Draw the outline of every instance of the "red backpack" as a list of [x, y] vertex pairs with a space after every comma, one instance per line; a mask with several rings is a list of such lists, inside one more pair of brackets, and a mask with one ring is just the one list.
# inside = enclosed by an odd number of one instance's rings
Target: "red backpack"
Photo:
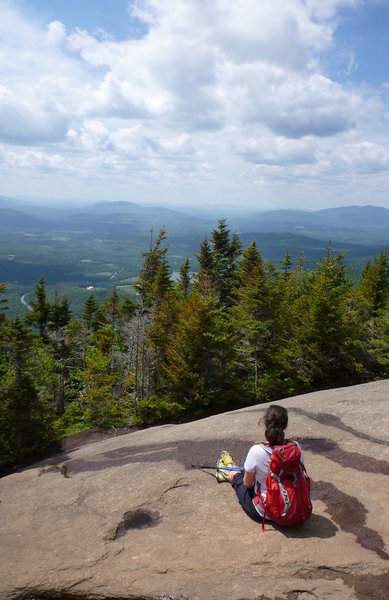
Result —
[[[269, 473], [266, 480], [266, 498], [264, 502], [259, 489], [253, 500], [255, 504], [260, 506], [264, 513], [262, 527], [263, 531], [266, 516], [277, 525], [286, 526], [301, 524], [310, 518], [312, 511], [312, 506], [310, 498], [310, 481], [304, 465], [301, 461], [301, 452], [298, 445], [292, 441], [286, 441], [285, 444], [273, 447], [270, 462]], [[266, 442], [264, 445], [269, 446]]]

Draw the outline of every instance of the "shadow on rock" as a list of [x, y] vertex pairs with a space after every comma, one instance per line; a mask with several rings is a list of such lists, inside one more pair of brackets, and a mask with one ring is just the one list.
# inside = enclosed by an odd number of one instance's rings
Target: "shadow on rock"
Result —
[[298, 440], [301, 444], [304, 451], [310, 451], [316, 454], [319, 454], [339, 464], [343, 467], [348, 467], [358, 471], [383, 475], [389, 475], [389, 462], [384, 460], [380, 460], [360, 453], [347, 451], [342, 449], [337, 442], [323, 438], [299, 438]]
[[379, 557], [385, 560], [389, 560], [389, 553], [380, 534], [365, 525], [366, 519], [367, 511], [363, 504], [356, 498], [341, 491], [329, 482], [319, 481], [312, 483], [311, 496], [313, 500], [317, 499], [325, 503], [327, 510], [331, 517], [343, 531], [349, 532], [356, 536], [358, 543], [365, 549], [376, 552]]
[[[68, 458], [68, 453], [85, 445], [131, 433], [139, 429], [135, 427], [127, 427], [119, 428], [111, 427], [110, 429], [96, 428], [74, 434], [63, 439], [52, 443], [44, 449], [33, 452], [25, 456], [16, 463], [0, 465], [0, 478], [15, 473], [41, 466], [44, 467], [53, 467], [62, 463]], [[44, 472], [49, 472], [49, 469], [44, 468]]]
[[287, 527], [281, 527], [274, 525], [272, 526], [288, 538], [311, 538], [328, 539], [335, 536], [338, 528], [331, 520], [324, 516], [315, 514], [312, 514], [311, 518], [303, 526]]
[[300, 408], [291, 408], [290, 412], [304, 416], [321, 424], [321, 425], [335, 427], [342, 431], [350, 433], [356, 437], [377, 444], [387, 446], [387, 441], [371, 436], [347, 425], [337, 416], [329, 413], [314, 413], [306, 411]]
[[246, 441], [230, 438], [222, 438], [200, 441], [193, 441], [187, 440], [176, 442], [129, 447], [123, 447], [98, 454], [90, 460], [84, 459], [73, 459], [66, 464], [67, 474], [71, 475], [88, 471], [97, 471], [133, 463], [156, 463], [165, 461], [174, 460], [182, 464], [188, 470], [194, 465], [210, 464], [215, 466], [222, 450], [227, 448], [238, 464], [243, 464], [251, 443]]

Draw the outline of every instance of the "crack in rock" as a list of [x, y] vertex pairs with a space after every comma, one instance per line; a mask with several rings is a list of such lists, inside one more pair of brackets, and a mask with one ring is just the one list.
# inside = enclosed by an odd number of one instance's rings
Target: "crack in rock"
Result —
[[180, 483], [183, 479], [184, 478], [179, 478], [174, 484], [163, 491], [159, 498], [159, 501], [161, 501], [165, 494], [170, 491], [184, 487], [188, 487], [191, 485], [188, 483]]

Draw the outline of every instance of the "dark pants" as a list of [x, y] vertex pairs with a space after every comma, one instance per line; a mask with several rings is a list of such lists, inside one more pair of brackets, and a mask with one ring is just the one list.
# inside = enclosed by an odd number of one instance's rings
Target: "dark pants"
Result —
[[254, 488], [246, 488], [243, 482], [244, 472], [238, 472], [233, 478], [231, 484], [235, 491], [239, 501], [245, 513], [253, 520], [262, 523], [262, 518], [257, 511], [254, 506], [252, 501], [254, 496]]

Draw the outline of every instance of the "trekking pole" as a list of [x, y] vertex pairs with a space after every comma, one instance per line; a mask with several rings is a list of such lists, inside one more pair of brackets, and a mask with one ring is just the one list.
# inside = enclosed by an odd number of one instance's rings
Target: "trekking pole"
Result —
[[223, 466], [217, 467], [219, 466], [211, 465], [198, 465], [192, 464], [191, 466], [192, 468], [205, 469], [212, 469], [230, 471], [243, 471], [245, 467], [235, 466], [231, 467]]

